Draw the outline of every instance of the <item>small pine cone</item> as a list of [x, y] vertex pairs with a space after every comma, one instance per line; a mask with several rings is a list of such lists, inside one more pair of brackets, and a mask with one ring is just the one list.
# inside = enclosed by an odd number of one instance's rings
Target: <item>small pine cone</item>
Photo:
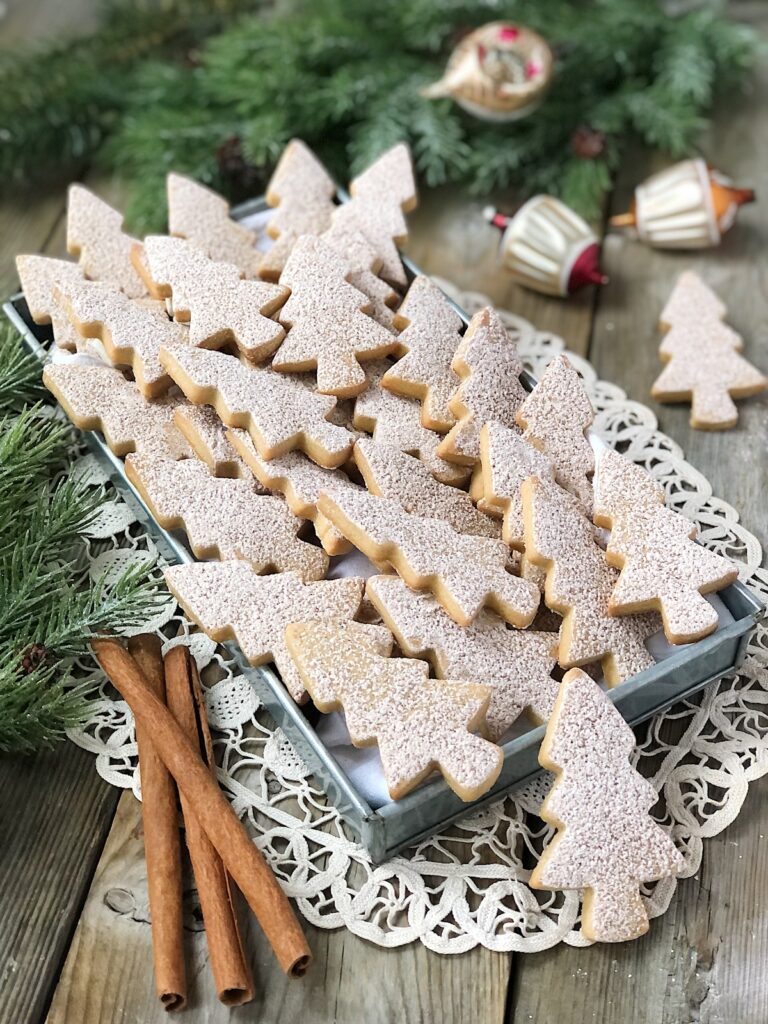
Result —
[[28, 675], [45, 662], [49, 653], [43, 644], [32, 644], [27, 648], [22, 657], [22, 670], [24, 674]]
[[597, 158], [603, 154], [605, 147], [606, 139], [603, 133], [595, 130], [587, 125], [582, 125], [572, 134], [570, 142], [573, 153], [581, 159], [592, 160]]

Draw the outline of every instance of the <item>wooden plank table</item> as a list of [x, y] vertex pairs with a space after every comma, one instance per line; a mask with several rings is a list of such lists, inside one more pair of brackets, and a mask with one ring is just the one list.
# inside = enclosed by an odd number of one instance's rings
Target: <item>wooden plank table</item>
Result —
[[[214, 999], [200, 926], [192, 920], [186, 934], [192, 1006], [181, 1019], [192, 1024], [229, 1020], [323, 1024], [451, 1024], [470, 1020], [524, 1024], [763, 1024], [768, 1018], [768, 984], [765, 979], [768, 930], [763, 874], [768, 868], [762, 813], [768, 810], [768, 781], [755, 782], [735, 824], [705, 844], [703, 865], [696, 877], [682, 881], [666, 915], [639, 941], [617, 947], [557, 948], [538, 954], [511, 956], [478, 949], [457, 957], [441, 957], [416, 944], [397, 950], [381, 950], [347, 933], [307, 928], [316, 963], [304, 982], [286, 982], [251, 921], [246, 935], [258, 991], [254, 1004], [228, 1012]], [[43, 758], [0, 761], [0, 1023], [17, 1024], [47, 1020], [56, 1024], [146, 1024], [167, 1019], [154, 998], [139, 806], [130, 793], [121, 795], [97, 777], [92, 756], [68, 744]], [[693, 263], [729, 303], [729, 321], [747, 338], [749, 355], [764, 369], [768, 368], [768, 243], [765, 217], [759, 205], [742, 210], [738, 226], [717, 250], [694, 256], [657, 253], [617, 235], [607, 239], [603, 257], [612, 282], [597, 294], [591, 290], [566, 303], [536, 296], [514, 287], [496, 261], [498, 235], [481, 221], [481, 206], [448, 189], [427, 196], [412, 220], [409, 251], [425, 269], [489, 295], [494, 302], [564, 336], [571, 348], [588, 355], [601, 377], [617, 382], [636, 400], [649, 403], [649, 386], [658, 371], [656, 317], [678, 271]], [[768, 479], [768, 399], [743, 403], [738, 428], [722, 435], [691, 432], [686, 408], [656, 407], [662, 428], [682, 444], [691, 460], [741, 513], [745, 524], [768, 546], [768, 524], [762, 492]], [[748, 98], [719, 114], [705, 153], [740, 180], [768, 191], [768, 74], [762, 73]], [[12, 257], [18, 252], [62, 252], [63, 190], [0, 206], [0, 283], [5, 294], [16, 284]], [[46, 9], [60, 10], [55, 0], [11, 3], [6, 36], [0, 21], [0, 44], [46, 25]], [[650, 167], [633, 159], [620, 175], [610, 209], [623, 210], [632, 187]], [[733, 13], [761, 24], [768, 36], [768, 13], [762, 4], [738, 4]]]

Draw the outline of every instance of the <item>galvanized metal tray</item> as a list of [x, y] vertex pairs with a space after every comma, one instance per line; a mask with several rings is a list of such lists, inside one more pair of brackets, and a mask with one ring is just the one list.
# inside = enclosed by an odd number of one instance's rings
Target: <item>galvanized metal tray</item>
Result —
[[[537, 754], [545, 730], [539, 726], [503, 744], [504, 764], [495, 786], [481, 799], [470, 804], [461, 801], [439, 776], [434, 776], [405, 797], [375, 808], [365, 799], [319, 737], [314, 727], [320, 715], [311, 705], [300, 707], [293, 702], [276, 673], [268, 667], [250, 667], [235, 643], [224, 644], [282, 730], [297, 749], [353, 833], [377, 863], [495, 801], [539, 772]], [[763, 607], [746, 587], [736, 582], [718, 594], [734, 619], [712, 635], [677, 652], [609, 692], [612, 700], [628, 723], [636, 725], [736, 668], [744, 658], [747, 639]], [[83, 432], [84, 439], [109, 478], [150, 534], [162, 557], [170, 563], [189, 563], [196, 560], [182, 537], [159, 527], [142, 499], [125, 476], [123, 461], [112, 453], [101, 436], [94, 432]], [[27, 348], [44, 361], [53, 337], [49, 327], [40, 327], [32, 322], [24, 297], [20, 292], [2, 306], [7, 318], [17, 327]], [[240, 220], [264, 210], [264, 200], [253, 200], [233, 212]], [[403, 260], [410, 278], [420, 271], [407, 257]], [[522, 381], [530, 389], [536, 381], [526, 374]], [[464, 311], [456, 307], [466, 324], [469, 319]]]

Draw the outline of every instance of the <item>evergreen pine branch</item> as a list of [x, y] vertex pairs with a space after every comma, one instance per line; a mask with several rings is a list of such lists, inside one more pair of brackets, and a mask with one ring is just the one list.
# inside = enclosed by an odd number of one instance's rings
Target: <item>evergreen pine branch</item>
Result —
[[67, 729], [75, 727], [85, 721], [88, 711], [88, 693], [91, 688], [89, 683], [73, 684], [70, 678], [55, 668], [44, 666], [27, 673], [19, 669], [18, 660], [12, 657], [12, 649], [0, 647], [0, 754], [30, 754], [37, 750], [50, 747], [64, 738]]
[[0, 324], [0, 412], [18, 412], [25, 404], [41, 400], [46, 393], [41, 381], [41, 367], [39, 359], [32, 354], [25, 351], [21, 344], [18, 334], [10, 323]]

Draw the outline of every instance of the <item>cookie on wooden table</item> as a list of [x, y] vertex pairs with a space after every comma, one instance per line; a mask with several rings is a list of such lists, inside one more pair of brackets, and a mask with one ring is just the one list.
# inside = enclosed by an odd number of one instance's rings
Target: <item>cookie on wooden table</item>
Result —
[[161, 363], [192, 403], [212, 405], [222, 421], [231, 427], [242, 427], [249, 431], [262, 458], [270, 460], [295, 449], [303, 450], [314, 462], [332, 468], [344, 463], [350, 455], [354, 438], [348, 431], [327, 421], [335, 403], [335, 398], [313, 393], [290, 378], [269, 369], [253, 368], [224, 353], [178, 345], [161, 349]]
[[112, 282], [131, 298], [139, 298], [147, 294], [147, 287], [134, 266], [134, 260], [140, 260], [141, 243], [122, 230], [123, 218], [121, 214], [83, 186], [75, 184], [70, 186], [68, 193], [67, 220], [67, 251], [77, 257], [85, 275], [90, 279]]
[[461, 331], [465, 323], [441, 290], [428, 277], [420, 276], [414, 279], [395, 317], [395, 325], [401, 332], [398, 336], [395, 354], [400, 357], [382, 378], [382, 386], [396, 393], [420, 399], [421, 403], [421, 422], [426, 428], [445, 433], [455, 424], [455, 417], [448, 405], [460, 382], [450, 364], [461, 341]]
[[528, 395], [517, 413], [517, 424], [524, 428], [523, 439], [545, 454], [553, 464], [557, 482], [576, 497], [586, 514], [591, 514], [592, 490], [590, 481], [595, 465], [594, 451], [585, 433], [594, 420], [594, 410], [579, 375], [565, 356], [560, 355], [549, 363], [534, 390]]
[[336, 192], [335, 183], [315, 154], [300, 139], [293, 139], [288, 144], [282, 154], [266, 190], [266, 202], [275, 209], [267, 224], [267, 233], [274, 241], [268, 252], [262, 254], [260, 277], [277, 282], [296, 240], [302, 235], [320, 235], [329, 228], [335, 207], [333, 200]]
[[263, 254], [255, 248], [256, 236], [254, 231], [232, 219], [228, 202], [222, 196], [191, 178], [171, 172], [166, 179], [168, 206], [168, 230], [170, 235], [188, 239], [211, 259], [236, 265], [244, 278], [257, 278]]
[[246, 659], [254, 666], [274, 662], [289, 693], [297, 703], [306, 703], [308, 695], [285, 646], [285, 629], [290, 622], [317, 619], [353, 619], [362, 602], [363, 580], [352, 578], [304, 583], [296, 572], [287, 572], [271, 575], [258, 575], [247, 562], [239, 561], [223, 562], [203, 562], [173, 566], [163, 570], [166, 584], [185, 612], [215, 642], [236, 641]]
[[343, 710], [352, 743], [359, 748], [377, 744], [390, 796], [399, 800], [437, 769], [461, 800], [473, 801], [489, 790], [498, 777], [503, 761], [501, 749], [471, 731], [482, 726], [489, 697], [488, 688], [473, 682], [456, 682], [430, 679], [426, 662], [391, 657], [392, 635], [385, 627], [352, 622], [307, 621], [289, 625], [286, 630], [286, 643], [301, 678], [318, 709], [326, 712]]
[[324, 490], [331, 490], [338, 487], [358, 490], [359, 486], [351, 481], [341, 469], [327, 469], [314, 463], [301, 452], [293, 451], [268, 461], [261, 457], [250, 435], [242, 429], [229, 429], [227, 437], [242, 460], [262, 486], [283, 495], [290, 509], [295, 515], [311, 521], [324, 549], [331, 555], [340, 555], [350, 550], [352, 545], [317, 509], [318, 495]]
[[395, 447], [404, 452], [413, 455], [425, 464], [435, 478], [444, 484], [459, 485], [466, 480], [467, 470], [463, 467], [454, 465], [439, 457], [437, 453], [441, 438], [439, 434], [424, 427], [421, 422], [420, 404], [416, 399], [404, 397], [385, 390], [381, 385], [381, 379], [393, 364], [384, 360], [366, 364], [366, 373], [369, 384], [367, 390], [356, 398], [353, 423], [357, 429], [370, 433], [377, 443]]
[[284, 336], [284, 329], [271, 318], [286, 299], [288, 292], [285, 287], [260, 281], [242, 279], [240, 270], [235, 264], [212, 261], [188, 240], [167, 236], [149, 236], [145, 239], [143, 253], [146, 266], [147, 282], [154, 297], [172, 300], [174, 319], [189, 324], [189, 343], [214, 349], [233, 342], [247, 359], [256, 362], [264, 360], [278, 348]]
[[622, 571], [609, 599], [609, 613], [620, 615], [653, 610], [660, 611], [667, 639], [674, 644], [694, 642], [717, 629], [717, 610], [701, 595], [722, 589], [738, 577], [737, 566], [694, 541], [699, 532], [696, 524], [665, 506], [664, 490], [645, 470], [617, 452], [608, 450], [600, 458], [595, 476], [593, 517], [596, 523], [611, 530], [606, 549], [606, 561]]
[[532, 888], [552, 890], [584, 889], [581, 931], [591, 941], [617, 942], [637, 938], [649, 929], [648, 914], [639, 889], [642, 883], [676, 875], [683, 869], [683, 858], [665, 832], [648, 813], [659, 797], [654, 788], [630, 763], [636, 737], [610, 699], [585, 673], [575, 668], [565, 674], [539, 755], [539, 763], [557, 777], [539, 813], [558, 833], [545, 849], [530, 878]]
[[410, 657], [427, 658], [440, 678], [471, 680], [488, 686], [491, 694], [486, 720], [488, 738], [497, 741], [527, 708], [536, 724], [548, 720], [560, 685], [550, 674], [557, 662], [557, 633], [509, 628], [498, 615], [482, 610], [468, 627], [458, 625], [431, 595], [413, 592], [397, 575], [372, 576], [367, 582], [366, 594], [393, 633], [403, 653]]
[[484, 606], [495, 610], [509, 622], [519, 627], [526, 627], [534, 618], [541, 596], [536, 586], [505, 571], [509, 550], [501, 540], [458, 533], [445, 522], [407, 513], [398, 502], [376, 496], [365, 491], [336, 490], [321, 493], [317, 506], [335, 527], [375, 564], [391, 564], [413, 589], [431, 591], [453, 619], [461, 625], [469, 625]]
[[166, 391], [172, 382], [159, 360], [159, 348], [165, 344], [189, 344], [189, 331], [187, 326], [169, 319], [163, 302], [149, 299], [132, 300], [113, 283], [83, 280], [55, 287], [54, 292], [57, 300], [83, 338], [95, 338], [101, 341], [108, 358], [114, 365], [130, 367], [138, 387], [145, 397], [154, 398]]
[[82, 267], [77, 263], [35, 255], [18, 255], [16, 259], [16, 265], [25, 299], [31, 316], [35, 323], [42, 325], [51, 323], [55, 344], [60, 348], [70, 351], [77, 351], [82, 345], [82, 338], [59, 303], [54, 294], [55, 286], [65, 286], [82, 281], [84, 277]]
[[461, 381], [450, 402], [450, 408], [457, 421], [437, 449], [442, 458], [461, 465], [474, 465], [480, 460], [480, 432], [484, 423], [492, 419], [511, 428], [515, 427], [515, 416], [527, 395], [520, 380], [523, 367], [514, 337], [506, 328], [498, 313], [491, 307], [486, 307], [474, 315], [452, 361], [453, 371]]
[[644, 641], [661, 627], [660, 619], [654, 613], [618, 618], [609, 613], [610, 598], [618, 579], [618, 572], [607, 564], [604, 553], [595, 541], [592, 523], [585, 517], [575, 497], [558, 486], [530, 476], [522, 486], [525, 549], [526, 557], [546, 570], [545, 600], [548, 607], [563, 616], [557, 661], [566, 669], [600, 660], [607, 685], [613, 686], [653, 665], [654, 661]]
[[185, 400], [179, 394], [166, 394], [153, 401], [146, 400], [134, 382], [128, 381], [118, 369], [104, 365], [69, 363], [63, 364], [47, 363], [43, 372], [43, 383], [53, 393], [71, 421], [80, 429], [102, 431], [109, 447], [118, 457], [134, 452], [172, 459], [188, 458], [192, 453], [173, 422], [174, 411]]
[[198, 558], [239, 559], [248, 562], [257, 573], [296, 571], [304, 582], [323, 579], [328, 567], [328, 556], [318, 547], [297, 538], [303, 522], [293, 515], [281, 498], [257, 493], [251, 483], [244, 479], [216, 478], [197, 458], [177, 462], [146, 455], [129, 455], [126, 461], [126, 475], [139, 491], [159, 524], [166, 529], [183, 529], [188, 537], [191, 549]]
[[391, 332], [367, 315], [371, 301], [347, 280], [348, 269], [345, 260], [322, 239], [305, 235], [296, 240], [280, 277], [280, 284], [290, 289], [290, 295], [279, 314], [280, 323], [289, 331], [272, 361], [273, 369], [285, 372], [317, 371], [317, 392], [342, 397], [352, 397], [361, 393], [369, 384], [360, 362], [384, 357], [395, 349], [396, 341]]
[[380, 444], [369, 438], [356, 440], [353, 457], [369, 491], [376, 495], [398, 501], [406, 511], [428, 518], [442, 519], [459, 533], [496, 538], [500, 536], [500, 524], [477, 509], [466, 492], [440, 482], [433, 477], [426, 466], [415, 457], [402, 452], [398, 448]]

